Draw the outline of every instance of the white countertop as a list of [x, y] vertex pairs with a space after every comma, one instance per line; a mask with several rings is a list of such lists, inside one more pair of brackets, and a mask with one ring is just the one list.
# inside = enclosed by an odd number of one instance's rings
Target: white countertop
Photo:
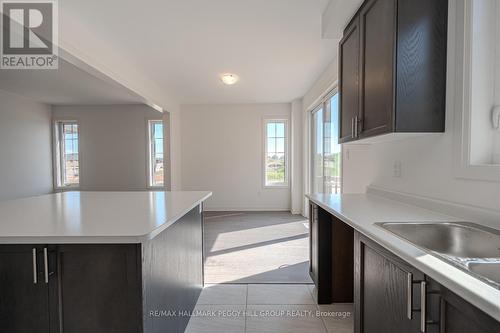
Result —
[[211, 192], [184, 191], [176, 192], [150, 191], [146, 192], [67, 192], [0, 202], [0, 244], [19, 244], [23, 243], [36, 244], [85, 243], [139, 243], [151, 239], [170, 226], [195, 207], [211, 196]]
[[376, 222], [432, 222], [459, 221], [459, 219], [426, 209], [371, 194], [356, 194], [328, 195], [319, 194], [315, 195], [306, 195], [309, 199], [371, 239], [383, 246], [447, 288], [459, 295], [500, 322], [500, 291], [446, 262], [422, 250], [375, 225]]

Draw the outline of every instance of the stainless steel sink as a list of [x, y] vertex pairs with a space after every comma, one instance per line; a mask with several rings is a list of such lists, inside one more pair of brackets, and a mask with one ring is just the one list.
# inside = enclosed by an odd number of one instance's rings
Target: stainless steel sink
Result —
[[377, 225], [401, 238], [408, 241], [427, 252], [435, 255], [449, 262], [471, 274], [500, 289], [500, 231], [473, 223], [465, 222], [433, 223], [429, 222], [407, 223], [401, 223], [391, 222], [389, 223], [375, 223]]
[[483, 277], [496, 284], [500, 284], [500, 261], [496, 262], [473, 262], [469, 263], [469, 270], [474, 273]]

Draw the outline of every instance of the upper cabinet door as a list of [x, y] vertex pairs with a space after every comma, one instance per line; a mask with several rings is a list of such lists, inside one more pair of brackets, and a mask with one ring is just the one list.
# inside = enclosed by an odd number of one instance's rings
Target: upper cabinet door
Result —
[[359, 74], [360, 36], [359, 21], [356, 17], [344, 31], [344, 36], [339, 45], [339, 72], [340, 78], [339, 83], [340, 127], [340, 135], [339, 142], [344, 143], [355, 139], [355, 126], [354, 122], [359, 113]]
[[[445, 128], [446, 75], [447, 51], [447, 28], [448, 0], [365, 0], [363, 4], [344, 33], [344, 37], [340, 43], [339, 70], [341, 143], [393, 132], [443, 132]], [[354, 54], [355, 49], [359, 49], [359, 55]]]
[[448, 0], [398, 0], [398, 40], [397, 55], [398, 63], [397, 96], [396, 101], [397, 109], [396, 126], [398, 132], [443, 132], [445, 127], [447, 36], [447, 22]]
[[361, 115], [358, 127], [358, 133], [361, 138], [389, 132], [393, 130], [394, 98], [395, 54], [396, 24], [396, 0], [368, 0], [360, 11], [361, 43]]

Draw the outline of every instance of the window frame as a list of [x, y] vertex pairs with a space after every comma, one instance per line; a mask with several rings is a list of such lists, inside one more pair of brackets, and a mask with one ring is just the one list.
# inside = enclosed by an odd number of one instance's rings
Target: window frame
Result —
[[[152, 118], [146, 120], [146, 124], [147, 130], [146, 129], [147, 149], [147, 154], [146, 158], [147, 168], [147, 188], [155, 190], [162, 189], [166, 188], [166, 175], [165, 168], [166, 164], [165, 141], [165, 121], [162, 119]], [[153, 159], [154, 159], [153, 152], [153, 146], [154, 142], [152, 128], [154, 123], [161, 123], [163, 127], [163, 181], [163, 185], [155, 185], [153, 179], [154, 181], [154, 173], [153, 166], [154, 168]]]
[[[282, 116], [264, 116], [262, 121], [263, 127], [262, 134], [263, 140], [263, 144], [262, 179], [264, 189], [285, 189], [290, 187], [290, 172], [289, 159], [290, 161], [289, 152], [289, 118]], [[267, 132], [267, 124], [273, 122], [282, 122], [285, 124], [284, 133], [284, 145], [285, 177], [285, 181], [281, 183], [269, 184], [267, 182], [267, 177], [266, 173], [267, 167], [267, 158], [268, 148], [267, 144], [268, 139]]]
[[[339, 100], [338, 110], [339, 114], [337, 119], [338, 123], [338, 128], [340, 132], [341, 113], [340, 106], [340, 92], [338, 91], [338, 87], [335, 87], [326, 94], [323, 100], [323, 179], [324, 177], [323, 186], [323, 192], [326, 193], [325, 173], [325, 131], [326, 133], [325, 124], [325, 115], [327, 107], [326, 106], [335, 95], [338, 95], [338, 102]], [[343, 147], [342, 143], [338, 142], [340, 149], [339, 155], [340, 155], [339, 185], [340, 189], [339, 194], [343, 193], [343, 168], [344, 160], [343, 151]], [[330, 114], [332, 111], [330, 108]], [[340, 136], [338, 134], [337, 138]]]
[[[309, 152], [308, 156], [310, 168], [309, 169], [310, 173], [309, 178], [309, 188], [312, 194], [314, 191], [314, 178], [315, 180], [314, 173], [314, 169], [315, 164], [314, 163], [315, 147], [316, 147], [315, 136], [316, 132], [313, 130], [314, 126], [314, 114], [320, 112], [324, 113], [325, 103], [323, 99], [318, 105], [309, 112], [311, 120], [309, 128], [310, 143], [309, 148]], [[323, 176], [322, 177], [323, 181], [322, 182], [322, 193], [324, 193], [324, 146], [322, 152], [323, 155], [321, 168]], [[322, 122], [321, 120], [322, 128], [322, 132], [324, 129], [324, 119], [322, 114]], [[324, 132], [322, 135], [322, 145], [324, 145]]]
[[449, 99], [456, 102], [455, 104], [447, 103], [447, 114], [454, 113], [453, 125], [453, 173], [455, 178], [460, 179], [500, 182], [500, 164], [473, 164], [471, 160], [471, 127], [472, 107], [471, 103], [472, 95], [472, 56], [473, 52], [472, 48], [473, 28], [473, 7], [472, 2], [463, 0], [457, 2], [456, 16], [455, 21], [456, 26], [451, 38], [448, 39], [453, 43], [454, 55], [453, 61], [455, 70], [454, 73], [448, 72], [447, 82], [454, 83], [454, 87], [449, 90]]
[[[308, 158], [306, 162], [307, 163], [306, 180], [306, 191], [312, 194], [313, 188], [314, 171], [313, 164], [313, 118], [313, 114], [322, 109], [323, 115], [322, 127], [323, 133], [322, 137], [323, 151], [323, 163], [322, 167], [323, 173], [323, 182], [322, 186], [324, 194], [326, 188], [324, 178], [325, 163], [324, 162], [324, 143], [325, 136], [324, 132], [325, 128], [324, 115], [326, 108], [326, 103], [337, 94], [340, 94], [337, 83], [336, 81], [332, 88], [327, 91], [312, 107], [307, 110], [307, 136], [306, 140], [307, 154]], [[339, 178], [340, 194], [342, 194], [344, 189], [344, 171], [343, 173], [344, 165], [344, 152], [343, 145], [339, 143], [340, 147], [340, 155], [341, 159], [340, 164]], [[339, 111], [339, 121], [341, 116]]]
[[[52, 119], [52, 130], [53, 142], [52, 146], [53, 154], [53, 187], [55, 192], [72, 191], [79, 190], [82, 182], [82, 169], [81, 138], [81, 130], [80, 123], [78, 119], [71, 118], [65, 119]], [[60, 142], [61, 142], [60, 124], [77, 124], [78, 148], [78, 163], [79, 175], [78, 184], [72, 184], [64, 185], [63, 174], [63, 168], [61, 156]]]

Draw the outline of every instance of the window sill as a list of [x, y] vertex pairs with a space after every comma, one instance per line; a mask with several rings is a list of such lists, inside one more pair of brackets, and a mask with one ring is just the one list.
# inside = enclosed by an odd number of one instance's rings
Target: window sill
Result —
[[54, 188], [54, 192], [56, 193], [72, 191], [78, 191], [80, 190], [80, 186], [67, 186], [65, 187], [58, 187]]
[[283, 185], [264, 185], [264, 189], [288, 189], [289, 187], [288, 183]]
[[163, 186], [149, 186], [146, 188], [150, 191], [166, 191], [166, 187], [162, 185]]
[[496, 164], [485, 164], [483, 165], [474, 165], [460, 166], [455, 169], [455, 178], [464, 179], [495, 182], [500, 182], [500, 165]]

